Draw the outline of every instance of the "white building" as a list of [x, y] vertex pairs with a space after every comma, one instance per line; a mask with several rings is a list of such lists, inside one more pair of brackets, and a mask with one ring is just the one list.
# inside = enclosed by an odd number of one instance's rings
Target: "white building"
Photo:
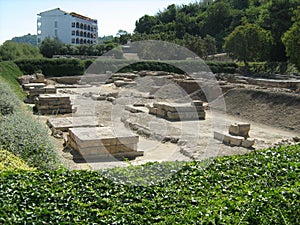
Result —
[[60, 10], [60, 7], [55, 9], [39, 13], [37, 20], [37, 43], [39, 44], [47, 37], [58, 37], [63, 43], [68, 44], [80, 45], [81, 44], [98, 44], [98, 29], [97, 20], [72, 12], [70, 13]]

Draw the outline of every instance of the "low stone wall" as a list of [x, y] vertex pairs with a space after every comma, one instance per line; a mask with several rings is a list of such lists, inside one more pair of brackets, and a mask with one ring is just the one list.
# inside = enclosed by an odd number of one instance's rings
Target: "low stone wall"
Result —
[[42, 94], [36, 99], [35, 104], [36, 108], [39, 114], [45, 114], [49, 115], [56, 114], [61, 114], [72, 113], [72, 107], [69, 95], [57, 94]]
[[153, 105], [148, 105], [149, 113], [168, 120], [173, 121], [192, 120], [205, 119], [205, 113], [203, 103], [202, 101], [193, 101], [193, 102], [189, 104], [177, 103], [169, 103], [163, 102], [153, 103]]

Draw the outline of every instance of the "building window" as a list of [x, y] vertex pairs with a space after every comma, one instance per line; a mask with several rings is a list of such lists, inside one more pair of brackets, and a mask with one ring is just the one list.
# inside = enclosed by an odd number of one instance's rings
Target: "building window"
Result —
[[75, 22], [72, 22], [72, 27], [75, 27]]
[[72, 30], [72, 35], [75, 35], [75, 30]]
[[56, 29], [54, 30], [55, 36], [58, 36], [58, 30]]
[[55, 21], [54, 24], [54, 28], [58, 28], [58, 21]]
[[75, 38], [72, 38], [72, 43], [75, 43]]
[[76, 26], [76, 28], [79, 28], [79, 23], [77, 21]]

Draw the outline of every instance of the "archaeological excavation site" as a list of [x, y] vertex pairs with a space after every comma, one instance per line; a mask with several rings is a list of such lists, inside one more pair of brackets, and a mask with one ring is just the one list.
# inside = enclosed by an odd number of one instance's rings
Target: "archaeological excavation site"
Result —
[[29, 75], [21, 77], [19, 81], [27, 95], [25, 102], [33, 107], [36, 119], [41, 121], [49, 127], [49, 132], [57, 144], [57, 151], [72, 169], [107, 168], [118, 166], [137, 165], [149, 162], [178, 161], [191, 161], [227, 155], [246, 154], [256, 150], [279, 145], [299, 142], [300, 121], [295, 118], [300, 118], [300, 84], [299, 80], [281, 78], [272, 80], [259, 79], [206, 72], [190, 75], [159, 71], [139, 71], [130, 73], [123, 73], [87, 74], [80, 76], [44, 78], [42, 74]]

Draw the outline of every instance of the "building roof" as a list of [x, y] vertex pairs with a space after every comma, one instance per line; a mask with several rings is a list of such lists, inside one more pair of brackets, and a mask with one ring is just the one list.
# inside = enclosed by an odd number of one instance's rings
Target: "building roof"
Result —
[[86, 16], [84, 16], [80, 14], [73, 12], [69, 13], [60, 9], [61, 8], [56, 8], [54, 9], [45, 11], [38, 14], [40, 16], [45, 13], [53, 11], [57, 11], [57, 10], [62, 12], [62, 13], [71, 15], [71, 16], [86, 20], [92, 21], [96, 21], [94, 22], [98, 21], [96, 20]]

